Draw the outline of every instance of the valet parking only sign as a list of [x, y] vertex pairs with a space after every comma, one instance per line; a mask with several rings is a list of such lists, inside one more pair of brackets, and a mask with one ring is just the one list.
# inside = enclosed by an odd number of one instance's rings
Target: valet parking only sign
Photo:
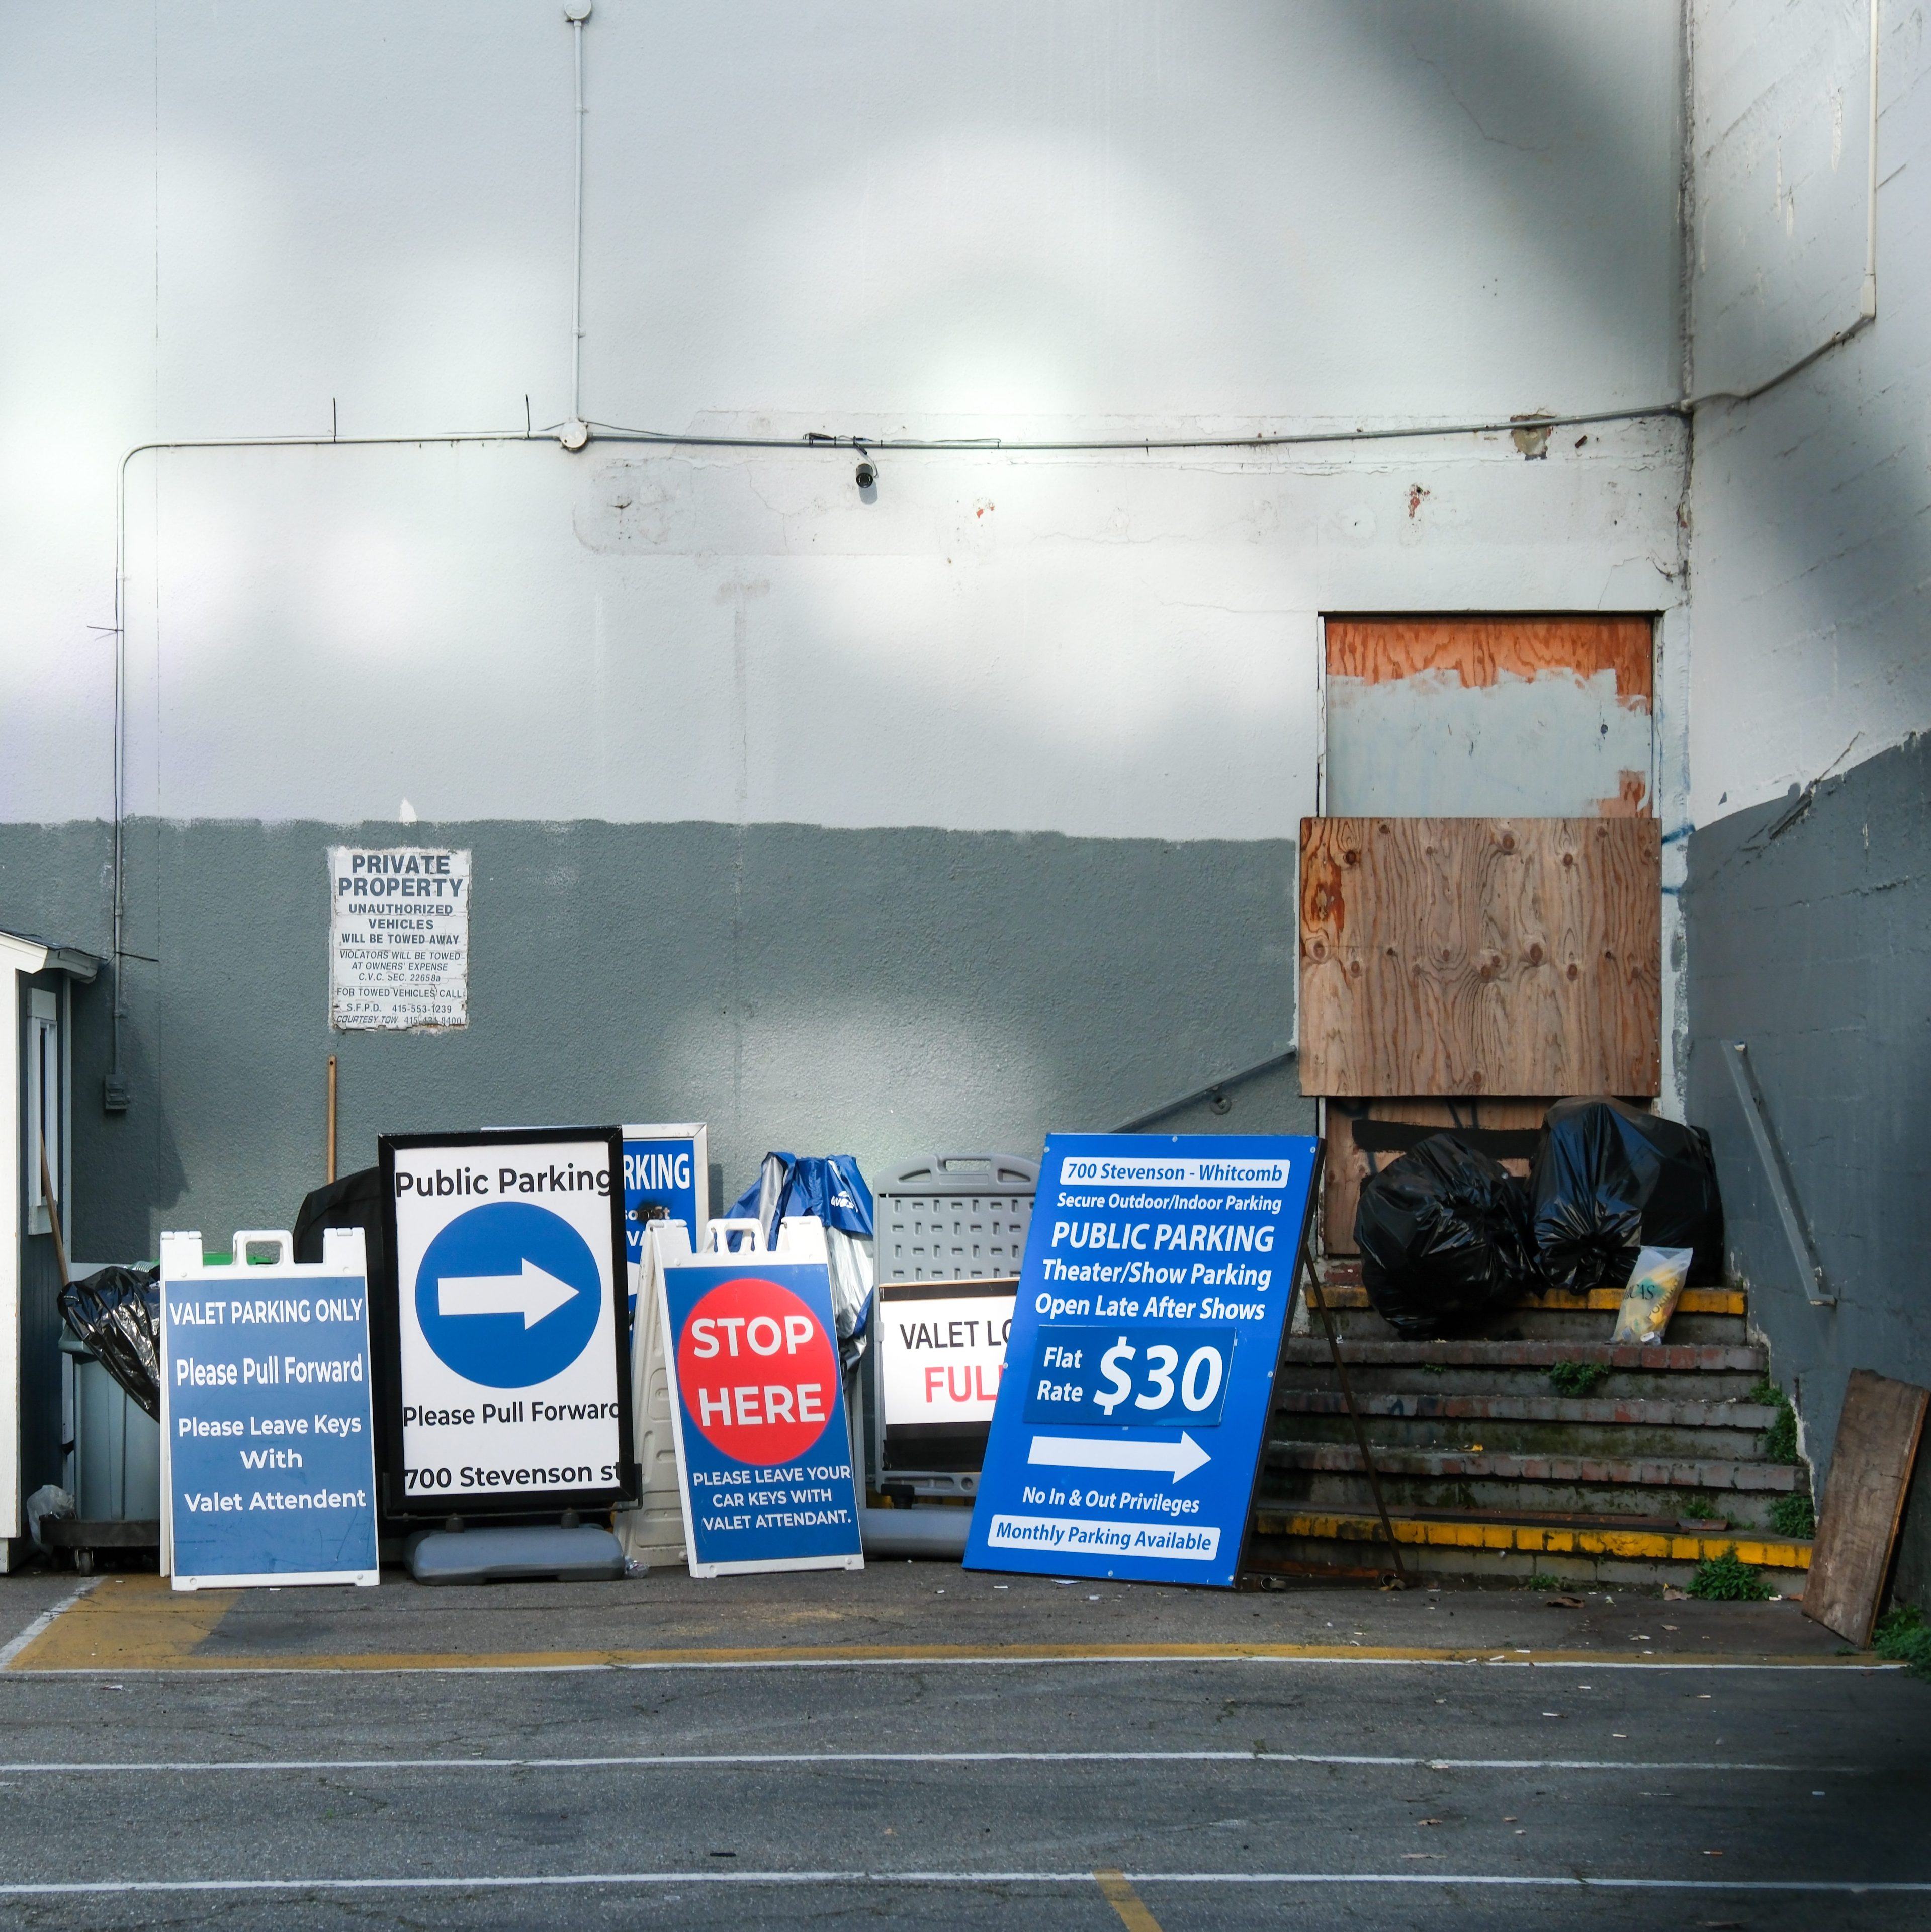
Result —
[[614, 1129], [550, 1129], [382, 1138], [379, 1150], [397, 1286], [394, 1302], [384, 1307], [397, 1384], [388, 1391], [392, 1424], [387, 1507], [398, 1515], [463, 1514], [604, 1506], [637, 1494], [630, 1412], [621, 1134]]
[[811, 1260], [778, 1251], [691, 1256], [681, 1225], [656, 1223], [652, 1232], [664, 1267], [663, 1321], [667, 1358], [673, 1364], [673, 1417], [682, 1482], [688, 1566], [694, 1576], [820, 1568], [862, 1568], [857, 1499], [822, 1228], [809, 1221], [818, 1251]]
[[1013, 1322], [965, 1558], [966, 1568], [1231, 1586], [1239, 1564], [1284, 1330], [1309, 1226], [1319, 1148], [1312, 1138], [1055, 1136], [1047, 1138]]
[[[374, 1586], [379, 1577], [366, 1280], [361, 1232], [328, 1230], [321, 1264], [294, 1264], [291, 1236], [283, 1232], [237, 1233], [229, 1258], [207, 1262], [199, 1234], [166, 1232], [161, 1240], [160, 1381], [164, 1565], [175, 1589], [334, 1582]], [[279, 1257], [267, 1266], [250, 1263], [249, 1248], [273, 1245]]]

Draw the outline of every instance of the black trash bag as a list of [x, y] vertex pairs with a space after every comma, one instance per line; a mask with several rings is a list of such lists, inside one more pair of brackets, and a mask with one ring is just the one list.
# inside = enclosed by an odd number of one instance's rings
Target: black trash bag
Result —
[[100, 1361], [117, 1384], [151, 1418], [160, 1420], [159, 1367], [160, 1294], [154, 1270], [111, 1265], [70, 1284], [60, 1291], [57, 1303], [67, 1327]]
[[1360, 1191], [1355, 1230], [1366, 1293], [1376, 1312], [1404, 1336], [1430, 1336], [1468, 1326], [1517, 1302], [1541, 1284], [1526, 1186], [1486, 1155], [1445, 1132], [1429, 1136], [1366, 1181]]
[[367, 1279], [373, 1283], [385, 1280], [386, 1248], [379, 1168], [373, 1167], [352, 1172], [309, 1193], [303, 1200], [292, 1232], [295, 1262], [316, 1264], [324, 1260], [324, 1234], [326, 1229], [361, 1228], [364, 1232]]
[[1723, 1220], [1714, 1160], [1708, 1132], [1604, 1097], [1565, 1100], [1550, 1107], [1531, 1174], [1535, 1237], [1549, 1276], [1555, 1287], [1574, 1290], [1626, 1286], [1643, 1246], [1693, 1251], [1687, 1282], [1693, 1286], [1721, 1284], [1724, 1258]]

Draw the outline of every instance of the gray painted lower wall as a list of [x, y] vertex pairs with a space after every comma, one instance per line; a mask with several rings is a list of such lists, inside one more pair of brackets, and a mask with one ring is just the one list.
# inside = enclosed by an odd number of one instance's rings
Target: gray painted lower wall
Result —
[[[162, 1228], [198, 1227], [212, 1240], [242, 1226], [286, 1225], [323, 1173], [325, 1057], [340, 1056], [343, 1171], [373, 1162], [377, 1132], [532, 1122], [705, 1119], [727, 1200], [748, 1184], [766, 1148], [854, 1152], [874, 1178], [888, 1162], [928, 1151], [1036, 1150], [1046, 1130], [1107, 1129], [1286, 1049], [1292, 1036], [1296, 953], [1295, 849], [1290, 842], [1186, 843], [781, 825], [471, 823], [335, 826], [139, 821], [127, 827], [127, 926], [128, 970], [124, 1056], [134, 1099], [122, 1116], [102, 1112], [109, 996], [106, 977], [76, 995], [73, 1244], [90, 1258], [153, 1255]], [[441, 1036], [333, 1033], [328, 1022], [328, 845], [466, 845], [474, 853], [469, 1027]], [[107, 950], [110, 840], [105, 826], [0, 826], [0, 926]], [[1313, 1115], [1291, 1067], [1232, 1090], [1224, 1116], [1202, 1104], [1159, 1122], [1159, 1131], [1311, 1132]]]
[[[1849, 1371], [1857, 1366], [1931, 1385], [1931, 1189], [1924, 1138], [1931, 1085], [1931, 740], [1915, 737], [1799, 796], [1735, 814], [1692, 835], [1683, 908], [1688, 943], [1691, 1027], [1690, 1114], [1714, 1134], [1733, 1264], [1750, 1281], [1753, 1311], [1772, 1346], [1774, 1372], [1798, 1400], [1806, 1450], [1822, 1479], [1828, 1467]], [[1725, 1041], [1747, 1042], [1822, 1263], [1841, 1300], [1835, 1310], [1812, 1307], [1801, 1290], [1723, 1059]], [[1905, 1571], [1925, 1570], [1921, 1592], [1931, 1588], [1931, 1566], [1916, 1545], [1931, 1532], [1915, 1510]]]

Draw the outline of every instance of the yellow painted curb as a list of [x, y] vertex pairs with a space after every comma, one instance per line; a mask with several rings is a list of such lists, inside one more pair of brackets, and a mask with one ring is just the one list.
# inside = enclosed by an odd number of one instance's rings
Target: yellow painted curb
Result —
[[[1433, 1521], [1395, 1517], [1392, 1522], [1398, 1543], [1433, 1547], [1474, 1548], [1541, 1554], [1591, 1555], [1690, 1563], [1720, 1556], [1733, 1548], [1741, 1562], [1755, 1567], [1808, 1570], [1812, 1549], [1807, 1543], [1728, 1532], [1711, 1535], [1647, 1530], [1618, 1530], [1462, 1521]], [[1339, 1514], [1282, 1514], [1263, 1511], [1256, 1518], [1256, 1527], [1264, 1534], [1345, 1541], [1383, 1541], [1379, 1518]]]
[[[1553, 1290], [1528, 1296], [1515, 1306], [1519, 1310], [1549, 1312], [1615, 1312], [1621, 1305], [1623, 1290], [1599, 1288], [1586, 1292]], [[1694, 1288], [1684, 1291], [1676, 1306], [1676, 1313], [1741, 1316], [1747, 1312], [1747, 1293], [1739, 1290]], [[1366, 1309], [1370, 1306], [1365, 1288], [1357, 1283], [1332, 1283], [1319, 1290], [1330, 1310]]]

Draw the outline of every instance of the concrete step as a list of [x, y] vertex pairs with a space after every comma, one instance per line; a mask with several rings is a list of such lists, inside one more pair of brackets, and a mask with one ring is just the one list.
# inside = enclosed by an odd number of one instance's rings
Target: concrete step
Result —
[[[1768, 1406], [1741, 1401], [1589, 1396], [1470, 1395], [1410, 1391], [1365, 1396], [1357, 1393], [1356, 1407], [1363, 1417], [1455, 1424], [1471, 1421], [1720, 1430], [1732, 1432], [1758, 1432], [1772, 1426], [1780, 1412]], [[1283, 1391], [1275, 1401], [1276, 1413], [1284, 1415], [1345, 1417], [1346, 1405], [1338, 1390], [1297, 1388]]]
[[[1614, 1400], [1687, 1397], [1709, 1402], [1738, 1400], [1750, 1395], [1765, 1376], [1765, 1351], [1753, 1345], [1666, 1343], [1642, 1347], [1597, 1342], [1478, 1340], [1426, 1341], [1343, 1342], [1341, 1348], [1351, 1383], [1358, 1390], [1376, 1394], [1535, 1396], [1558, 1396], [1549, 1374], [1558, 1362], [1599, 1365], [1608, 1372], [1591, 1396]], [[1324, 1338], [1292, 1337], [1287, 1344], [1277, 1382], [1279, 1390], [1336, 1388], [1333, 1360]]]
[[[1745, 1499], [1774, 1498], [1807, 1486], [1795, 1466], [1759, 1460], [1534, 1456], [1483, 1450], [1406, 1448], [1373, 1444], [1374, 1462], [1387, 1490], [1392, 1483], [1408, 1490], [1430, 1484], [1453, 1484], [1480, 1504], [1508, 1504], [1540, 1510], [1614, 1510], [1618, 1490], [1666, 1491], [1686, 1502], [1712, 1505], [1734, 1520]], [[1276, 1441], [1268, 1445], [1265, 1461], [1269, 1472], [1352, 1477], [1366, 1486], [1360, 1452], [1354, 1442]], [[1407, 1499], [1420, 1504], [1428, 1499], [1417, 1492]], [[1683, 1514], [1672, 1502], [1663, 1513]], [[1646, 1499], [1642, 1508], [1658, 1508]]]
[[[1549, 1290], [1526, 1297], [1511, 1312], [1534, 1311], [1556, 1312], [1594, 1312], [1616, 1313], [1624, 1298], [1621, 1288], [1600, 1288], [1585, 1292]], [[1747, 1292], [1738, 1288], [1686, 1288], [1678, 1299], [1677, 1316], [1694, 1314], [1742, 1316], [1747, 1313]], [[1366, 1310], [1372, 1306], [1356, 1267], [1351, 1278], [1328, 1278], [1320, 1285], [1318, 1292], [1330, 1310]]]
[[[1395, 1514], [1393, 1526], [1407, 1570], [1414, 1576], [1443, 1575], [1524, 1582], [1532, 1574], [1552, 1575], [1569, 1582], [1627, 1586], [1687, 1582], [1697, 1562], [1733, 1548], [1741, 1561], [1761, 1570], [1773, 1589], [1799, 1594], [1811, 1556], [1809, 1542], [1749, 1532], [1705, 1534], [1591, 1516], [1533, 1519], [1471, 1512], [1468, 1516]], [[1282, 1508], [1264, 1503], [1257, 1512], [1246, 1565], [1253, 1570], [1356, 1575], [1387, 1571], [1393, 1567], [1380, 1522], [1374, 1512]]]
[[[1762, 1430], [1770, 1425], [1649, 1424], [1635, 1418], [1643, 1411], [1735, 1413], [1747, 1417], [1762, 1412], [1754, 1405], [1668, 1402], [1585, 1403], [1502, 1397], [1446, 1398], [1437, 1405], [1412, 1396], [1357, 1394], [1357, 1405], [1371, 1442], [1393, 1449], [1445, 1448], [1540, 1456], [1754, 1460], [1762, 1453]], [[1289, 1390], [1277, 1401], [1272, 1433], [1275, 1438], [1317, 1442], [1353, 1441], [1353, 1429], [1339, 1396], [1325, 1392]], [[1609, 1420], [1511, 1414], [1506, 1412], [1587, 1408], [1621, 1412]], [[1432, 1408], [1462, 1414], [1414, 1412]], [[1299, 1406], [1319, 1403], [1312, 1412]]]
[[[1347, 1361], [1419, 1366], [1429, 1363], [1548, 1367], [1560, 1359], [1603, 1362], [1615, 1368], [1660, 1372], [1762, 1372], [1768, 1364], [1765, 1349], [1750, 1344], [1687, 1344], [1669, 1342], [1645, 1345], [1612, 1345], [1609, 1341], [1567, 1342], [1474, 1340], [1364, 1341], [1344, 1348]], [[1288, 1342], [1285, 1358], [1290, 1361], [1312, 1364], [1330, 1360], [1325, 1338], [1293, 1336]]]
[[[1344, 1351], [1351, 1383], [1356, 1392], [1407, 1395], [1425, 1393], [1440, 1396], [1538, 1398], [1555, 1395], [1546, 1365], [1516, 1364], [1493, 1365], [1363, 1363], [1351, 1349]], [[1713, 1403], [1742, 1400], [1753, 1393], [1762, 1379], [1762, 1370], [1700, 1371], [1633, 1370], [1614, 1371], [1592, 1391], [1593, 1398], [1620, 1400], [1691, 1399]], [[1335, 1390], [1337, 1381], [1324, 1348], [1318, 1363], [1288, 1360], [1277, 1376], [1276, 1390]], [[1561, 1359], [1576, 1359], [1571, 1351], [1557, 1351]]]
[[[1521, 1307], [1499, 1316], [1463, 1339], [1524, 1340], [1606, 1342], [1612, 1338], [1616, 1319], [1614, 1315]], [[1665, 1340], [1672, 1342], [1743, 1344], [1749, 1340], [1746, 1318], [1740, 1314], [1679, 1314], [1669, 1323]], [[1401, 1339], [1398, 1331], [1370, 1310], [1362, 1308], [1335, 1312], [1332, 1316], [1337, 1332], [1344, 1340], [1388, 1340]], [[1323, 1333], [1318, 1317], [1310, 1316], [1306, 1322], [1297, 1318], [1292, 1333], [1320, 1338]]]

